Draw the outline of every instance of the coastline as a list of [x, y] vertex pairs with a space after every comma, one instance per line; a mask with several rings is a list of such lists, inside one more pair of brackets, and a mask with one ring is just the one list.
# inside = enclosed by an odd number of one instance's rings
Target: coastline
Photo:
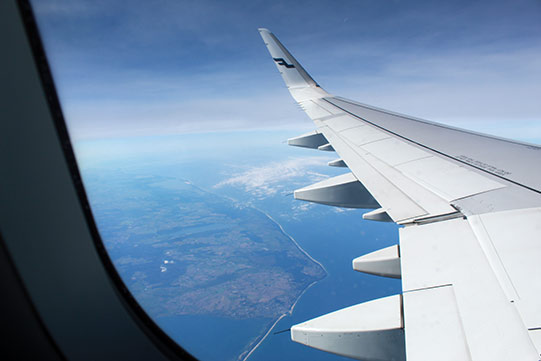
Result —
[[328, 271], [327, 270], [320, 262], [316, 260], [307, 252], [300, 246], [296, 240], [283, 229], [282, 225], [272, 218], [270, 215], [263, 211], [257, 208], [253, 207], [255, 209], [266, 215], [266, 216], [280, 228], [281, 232], [287, 236], [296, 246], [297, 248], [311, 260], [315, 263], [317, 264], [325, 271], [326, 275], [328, 275]]
[[253, 208], [262, 213], [266, 216], [280, 228], [281, 232], [289, 238], [301, 252], [307, 256], [311, 260], [318, 265], [323, 269], [325, 273], [325, 277], [315, 281], [308, 285], [300, 294], [292, 305], [289, 310], [278, 317], [268, 330], [250, 350], [246, 354], [246, 351], [239, 355], [238, 360], [241, 361], [246, 361], [252, 354], [262, 343], [268, 336], [272, 331], [279, 321], [285, 317], [292, 314], [296, 305], [303, 295], [315, 284], [328, 276], [329, 274], [327, 270], [320, 262], [316, 260], [305, 250], [300, 246], [296, 240], [283, 229], [282, 225], [272, 218], [269, 214], [258, 208], [251, 206]]
[[[239, 361], [246, 361], [263, 342], [273, 330], [280, 320], [287, 316], [292, 314], [296, 305], [303, 295], [314, 285], [318, 282], [326, 278], [329, 274], [329, 273], [323, 264], [315, 259], [305, 250], [298, 243], [290, 234], [285, 231], [281, 224], [266, 212], [253, 205], [249, 205], [243, 204], [246, 206], [254, 209], [263, 214], [275, 224], [279, 227], [280, 231], [290, 239], [297, 248], [300, 251], [312, 261], [320, 266], [325, 273], [325, 276], [318, 280], [314, 281], [307, 286], [299, 295], [288, 311], [280, 315], [271, 325], [265, 334], [256, 338], [253, 342], [249, 344], [249, 350], [241, 352], [237, 359]], [[235, 203], [239, 203], [239, 201], [231, 197], [220, 194], [219, 195], [202, 188], [196, 185], [190, 180], [183, 179], [186, 183], [204, 192], [209, 193], [215, 196], [228, 199]]]

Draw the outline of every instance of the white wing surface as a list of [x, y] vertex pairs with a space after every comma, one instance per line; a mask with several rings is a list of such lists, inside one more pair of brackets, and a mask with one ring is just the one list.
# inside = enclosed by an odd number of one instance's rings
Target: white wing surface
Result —
[[541, 351], [541, 168], [541, 147], [454, 128], [372, 107], [329, 94], [316, 83], [268, 29], [258, 29], [292, 96], [315, 123], [316, 131], [288, 140], [291, 145], [336, 152], [339, 158], [328, 165], [347, 168], [350, 172], [295, 191], [295, 198], [334, 206], [373, 209], [362, 216], [366, 220], [395, 222], [401, 225], [399, 245], [383, 249], [354, 259], [353, 269], [363, 272], [402, 279], [403, 294], [375, 300], [331, 313], [291, 327], [292, 340], [323, 350], [362, 360], [469, 360], [480, 361], [539, 360]]

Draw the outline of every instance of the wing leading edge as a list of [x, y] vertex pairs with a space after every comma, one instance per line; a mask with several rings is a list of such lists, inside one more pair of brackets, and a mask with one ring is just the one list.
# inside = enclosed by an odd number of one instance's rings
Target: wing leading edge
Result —
[[402, 279], [403, 293], [343, 309], [294, 326], [291, 330], [292, 340], [326, 351], [358, 359], [419, 361], [431, 359], [450, 360], [538, 360], [541, 352], [541, 283], [534, 280], [541, 275], [541, 171], [535, 166], [541, 162], [541, 147], [459, 129], [387, 111], [331, 95], [321, 88], [269, 30], [258, 29], [291, 94], [315, 124], [316, 131], [288, 140], [290, 145], [336, 152], [339, 157], [328, 165], [349, 168], [349, 173], [295, 191], [295, 198], [335, 206], [373, 209], [362, 217], [368, 220], [396, 222], [401, 225], [399, 245], [356, 258], [352, 265], [357, 271]]

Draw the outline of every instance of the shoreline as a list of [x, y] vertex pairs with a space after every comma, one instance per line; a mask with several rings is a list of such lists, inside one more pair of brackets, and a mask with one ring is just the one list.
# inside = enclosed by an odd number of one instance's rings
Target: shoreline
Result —
[[315, 263], [318, 264], [325, 272], [327, 276], [329, 274], [327, 270], [320, 262], [316, 260], [307, 252], [300, 246], [296, 240], [283, 229], [282, 225], [272, 218], [270, 215], [263, 211], [257, 208], [253, 207], [255, 209], [266, 215], [266, 216], [280, 228], [281, 232], [287, 236], [303, 254], [304, 254], [311, 260]]
[[[265, 334], [255, 339], [250, 345], [250, 346], [255, 343], [255, 346], [251, 347], [248, 351], [244, 351], [238, 356], [237, 360], [242, 361], [246, 361], [268, 336], [281, 319], [292, 314], [296, 305], [303, 295], [314, 285], [318, 282], [328, 277], [329, 273], [322, 263], [315, 259], [305, 250], [298, 243], [290, 234], [285, 231], [281, 224], [266, 212], [252, 205], [245, 205], [246, 206], [252, 208], [263, 214], [275, 224], [279, 227], [280, 231], [290, 239], [297, 248], [300, 251], [312, 261], [320, 266], [325, 273], [325, 276], [309, 284], [299, 295], [288, 311], [279, 316], [272, 324]], [[191, 180], [183, 179], [188, 184], [204, 192], [212, 194], [219, 197], [228, 199], [235, 203], [239, 203], [237, 199], [222, 195], [218, 195], [202, 188], [194, 184]]]
[[300, 246], [296, 240], [283, 229], [282, 225], [275, 220], [267, 213], [256, 207], [250, 206], [251, 207], [262, 213], [280, 228], [281, 232], [285, 235], [294, 243], [296, 247], [312, 261], [317, 264], [323, 269], [326, 276], [309, 284], [301, 293], [296, 299], [288, 311], [280, 315], [267, 331], [255, 345], [250, 350], [243, 358], [244, 353], [238, 356], [238, 360], [242, 361], [246, 361], [252, 354], [262, 343], [268, 336], [272, 331], [277, 324], [281, 320], [285, 317], [292, 314], [296, 305], [301, 298], [313, 285], [322, 280], [326, 278], [329, 274], [327, 270], [320, 262], [316, 260], [305, 250]]

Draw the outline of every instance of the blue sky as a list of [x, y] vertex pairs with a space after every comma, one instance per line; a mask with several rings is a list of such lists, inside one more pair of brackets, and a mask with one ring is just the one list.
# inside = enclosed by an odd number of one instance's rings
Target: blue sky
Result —
[[383, 0], [339, 1], [129, 1], [34, 0], [33, 3], [71, 134], [76, 139], [165, 134], [205, 131], [286, 127], [311, 129], [311, 123], [290, 97], [257, 32], [257, 27], [266, 27], [273, 31], [318, 82], [331, 93], [399, 112], [493, 134], [536, 142], [541, 140], [541, 1], [389, 1]]

